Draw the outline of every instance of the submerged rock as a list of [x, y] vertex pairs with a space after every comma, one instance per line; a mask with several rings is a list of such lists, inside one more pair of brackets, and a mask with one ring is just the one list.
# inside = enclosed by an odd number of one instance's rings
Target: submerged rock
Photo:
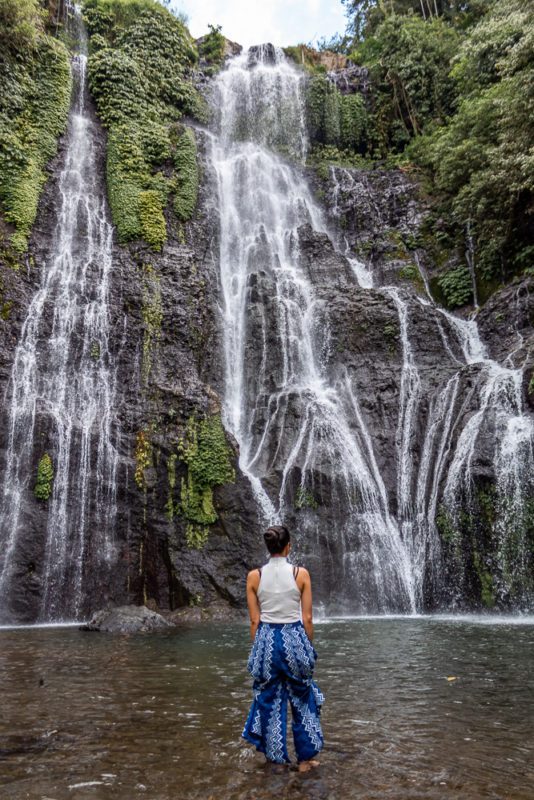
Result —
[[86, 625], [82, 626], [81, 630], [116, 633], [151, 632], [166, 629], [170, 626], [168, 621], [161, 615], [149, 609], [145, 606], [127, 605], [114, 608], [97, 611]]
[[247, 618], [247, 614], [245, 610], [239, 608], [231, 607], [224, 603], [220, 602], [216, 602], [208, 606], [204, 606], [194, 605], [182, 607], [166, 614], [166, 618], [170, 624], [175, 625], [208, 622], [228, 622], [241, 621]]

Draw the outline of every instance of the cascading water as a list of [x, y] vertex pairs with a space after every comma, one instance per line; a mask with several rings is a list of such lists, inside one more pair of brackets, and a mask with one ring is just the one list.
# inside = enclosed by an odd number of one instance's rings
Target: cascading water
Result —
[[[220, 134], [213, 147], [213, 163], [218, 176], [221, 214], [221, 246], [220, 259], [226, 363], [225, 422], [240, 443], [240, 466], [251, 478], [261, 507], [271, 521], [284, 516], [287, 502], [296, 496], [313, 505], [313, 491], [329, 492], [333, 504], [345, 510], [344, 519], [338, 515], [336, 537], [342, 555], [339, 562], [334, 558], [331, 565], [343, 577], [346, 593], [361, 608], [386, 610], [392, 607], [414, 611], [414, 594], [409, 560], [394, 520], [389, 512], [387, 497], [357, 400], [346, 377], [333, 386], [327, 378], [322, 358], [329, 347], [327, 316], [302, 263], [298, 230], [306, 224], [319, 231], [325, 229], [321, 214], [298, 170], [266, 147], [301, 159], [305, 151], [302, 79], [272, 47], [252, 51], [253, 59], [246, 55], [234, 60], [216, 83], [217, 105], [221, 114]], [[275, 500], [260, 481], [263, 475], [274, 470], [280, 475]], [[315, 488], [316, 475], [323, 475], [325, 486]], [[320, 529], [316, 526], [314, 534], [319, 552]]]
[[[472, 502], [477, 491], [486, 505], [490, 502], [493, 532], [498, 540], [497, 563], [491, 564], [493, 576], [483, 567], [473, 537], [470, 544], [480, 580], [492, 585], [486, 599], [490, 604], [500, 597], [519, 608], [530, 608], [534, 600], [532, 580], [529, 575], [529, 531], [534, 485], [534, 425], [531, 416], [525, 413], [522, 393], [523, 371], [513, 367], [513, 357], [507, 357], [512, 368], [505, 368], [489, 358], [474, 320], [465, 321], [405, 290], [384, 286], [380, 291], [392, 297], [397, 310], [402, 348], [402, 366], [397, 434], [397, 519], [410, 554], [418, 607], [423, 607], [425, 584], [443, 585], [444, 575], [440, 573], [442, 544], [435, 523], [439, 511], [448, 528], [445, 535], [453, 541], [458, 571], [464, 570], [460, 548], [460, 527], [473, 526], [473, 515], [481, 512]], [[433, 384], [427, 379], [423, 385], [424, 366], [417, 364], [414, 355], [417, 333], [411, 331], [410, 318], [420, 305], [424, 310], [427, 333], [436, 325], [442, 344], [440, 369], [446, 373], [446, 379]], [[343, 168], [334, 168], [332, 178], [334, 207], [342, 192], [354, 190], [354, 178]], [[488, 463], [484, 471], [496, 482], [493, 490], [485, 480], [477, 486], [475, 454], [485, 449]], [[426, 293], [430, 299], [428, 281], [415, 252], [414, 259], [423, 280]], [[425, 431], [421, 445], [415, 443], [416, 431]]]
[[[487, 358], [474, 321], [464, 322], [412, 293], [386, 286], [377, 291], [396, 309], [402, 360], [396, 440], [396, 487], [393, 499], [388, 495], [376, 455], [376, 432], [368, 429], [362, 409], [362, 398], [346, 368], [326, 369], [332, 354], [329, 316], [320, 275], [312, 275], [302, 251], [301, 232], [308, 229], [325, 234], [325, 221], [298, 166], [306, 152], [302, 77], [269, 45], [233, 60], [215, 81], [214, 95], [221, 122], [213, 143], [212, 161], [218, 178], [221, 234], [220, 265], [226, 374], [224, 397], [225, 422], [240, 444], [240, 466], [250, 479], [266, 522], [286, 518], [301, 508], [299, 549], [314, 570], [314, 581], [332, 611], [412, 611], [426, 606], [429, 583], [439, 597], [442, 544], [435, 522], [438, 513], [446, 513], [454, 525], [462, 518], [462, 502], [474, 484], [473, 453], [478, 440], [493, 438], [491, 465], [496, 480], [502, 540], [499, 554], [503, 586], [493, 588], [504, 596], [510, 589], [510, 570], [525, 570], [526, 534], [509, 524], [514, 513], [523, 519], [534, 479], [533, 425], [522, 409], [520, 370], [506, 369]], [[350, 270], [332, 269], [322, 280], [349, 293], [372, 287], [373, 277], [340, 231], [328, 233]], [[412, 325], [412, 315], [424, 314], [427, 327], [441, 344], [443, 367], [440, 374], [419, 363]], [[349, 190], [352, 179], [347, 170], [330, 170], [335, 196]]]
[[[100, 563], [102, 582], [114, 559], [113, 529], [115, 520], [117, 456], [113, 418], [115, 374], [109, 351], [109, 293], [110, 289], [112, 229], [105, 196], [98, 182], [99, 167], [96, 150], [96, 123], [87, 106], [86, 56], [82, 53], [73, 58], [74, 99], [69, 120], [68, 146], [59, 182], [60, 203], [52, 247], [47, 262], [42, 265], [40, 285], [29, 306], [16, 350], [10, 384], [7, 459], [4, 474], [0, 523], [0, 614], [6, 619], [19, 617], [44, 620], [77, 619], [84, 613], [85, 576], [83, 567], [90, 554], [93, 569]], [[50, 453], [54, 475], [49, 498], [39, 513], [39, 523], [34, 522], [37, 501], [33, 496], [37, 465], [44, 452]], [[13, 608], [14, 586], [30, 571], [39, 581], [37, 608]], [[31, 553], [32, 565], [28, 568], [28, 536], [45, 517], [44, 532], [37, 557]]]

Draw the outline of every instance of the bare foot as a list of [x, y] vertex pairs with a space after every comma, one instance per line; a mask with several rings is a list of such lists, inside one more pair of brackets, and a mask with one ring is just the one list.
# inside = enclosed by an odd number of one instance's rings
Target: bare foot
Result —
[[273, 774], [282, 774], [286, 772], [289, 767], [289, 763], [281, 763], [273, 762], [269, 760], [266, 760], [266, 766], [268, 766]]
[[299, 762], [298, 769], [299, 772], [306, 772], [310, 770], [312, 768], [320, 765], [320, 762], [312, 759], [312, 760], [307, 761], [303, 762]]

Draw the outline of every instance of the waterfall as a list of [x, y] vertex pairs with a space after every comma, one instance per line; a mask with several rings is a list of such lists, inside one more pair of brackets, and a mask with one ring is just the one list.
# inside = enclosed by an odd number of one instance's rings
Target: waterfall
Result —
[[[377, 430], [370, 430], [362, 409], [363, 393], [342, 363], [334, 367], [326, 287], [334, 285], [350, 297], [374, 286], [372, 268], [363, 264], [341, 229], [329, 228], [300, 168], [306, 154], [303, 79], [272, 46], [263, 46], [233, 60], [214, 82], [214, 106], [218, 111], [218, 128], [212, 140], [212, 161], [219, 185], [221, 317], [225, 353], [224, 419], [240, 445], [240, 467], [250, 479], [265, 523], [291, 519], [297, 524], [297, 551], [310, 564], [323, 601], [330, 595], [329, 611], [411, 611], [424, 608], [429, 596], [438, 597], [446, 579], [442, 569], [443, 544], [435, 522], [438, 513], [446, 513], [452, 526], [460, 526], [476, 486], [474, 452], [485, 443], [497, 493], [500, 585], [493, 588], [504, 597], [512, 591], [511, 571], [527, 571], [527, 534], [523, 525], [534, 481], [533, 424], [522, 408], [521, 371], [502, 367], [488, 358], [474, 320], [464, 321], [432, 304], [425, 276], [428, 299], [388, 285], [376, 290], [396, 310], [401, 361], [395, 452], [396, 483], [390, 490], [378, 465]], [[325, 267], [307, 262], [303, 241], [325, 233], [340, 255]], [[426, 334], [439, 347], [440, 371], [421, 361], [417, 326], [423, 318]], [[354, 179], [346, 169], [330, 169], [330, 193], [334, 201], [355, 190]]]
[[[6, 401], [8, 408], [8, 439], [3, 481], [0, 521], [0, 596], [2, 617], [17, 616], [16, 587], [26, 577], [39, 582], [28, 594], [38, 593], [38, 608], [21, 612], [45, 621], [75, 619], [84, 613], [86, 588], [84, 567], [89, 556], [94, 569], [100, 564], [102, 581], [115, 559], [113, 534], [116, 512], [116, 477], [118, 460], [113, 415], [116, 371], [110, 353], [109, 295], [112, 264], [112, 229], [105, 194], [100, 186], [95, 119], [87, 105], [86, 56], [83, 52], [73, 57], [72, 66], [75, 88], [69, 121], [67, 151], [59, 180], [59, 205], [52, 243], [46, 261], [41, 265], [40, 285], [32, 299], [17, 344]], [[50, 454], [54, 476], [49, 499], [39, 508], [33, 493], [39, 459], [46, 453]]]
[[[301, 77], [274, 48], [258, 49], [231, 62], [215, 83], [216, 106], [220, 111], [219, 135], [214, 139], [212, 159], [218, 178], [221, 232], [220, 266], [226, 374], [224, 398], [225, 422], [240, 444], [240, 467], [250, 478], [267, 523], [287, 516], [296, 493], [302, 504], [316, 505], [315, 493], [329, 492], [333, 504], [345, 510], [336, 520], [338, 545], [342, 550], [341, 563], [331, 565], [345, 581], [346, 592], [361, 609], [415, 609], [413, 582], [409, 559], [398, 528], [389, 511], [386, 492], [360, 408], [347, 376], [340, 375], [335, 385], [329, 380], [324, 361], [329, 347], [328, 316], [303, 263], [300, 241], [302, 228], [324, 231], [324, 218], [298, 168], [284, 160], [285, 154], [301, 160], [305, 153], [303, 85]], [[269, 492], [261, 479], [272, 470], [278, 474], [278, 486]], [[321, 530], [317, 524], [311, 533], [316, 539], [315, 558], [320, 548]], [[323, 475], [325, 487], [313, 486], [315, 475]]]

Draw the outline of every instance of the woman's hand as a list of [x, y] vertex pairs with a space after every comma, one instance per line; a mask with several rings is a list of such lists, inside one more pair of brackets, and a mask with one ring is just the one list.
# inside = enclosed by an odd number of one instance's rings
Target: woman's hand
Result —
[[307, 569], [300, 567], [297, 577], [297, 585], [301, 593], [301, 605], [303, 626], [311, 642], [313, 642], [313, 629], [312, 606], [312, 598], [311, 581], [309, 573]]
[[250, 630], [252, 642], [254, 642], [255, 637], [260, 621], [260, 609], [257, 595], [260, 579], [260, 575], [257, 569], [248, 573], [247, 580], [247, 587], [246, 591], [247, 595], [247, 601], [250, 619]]

